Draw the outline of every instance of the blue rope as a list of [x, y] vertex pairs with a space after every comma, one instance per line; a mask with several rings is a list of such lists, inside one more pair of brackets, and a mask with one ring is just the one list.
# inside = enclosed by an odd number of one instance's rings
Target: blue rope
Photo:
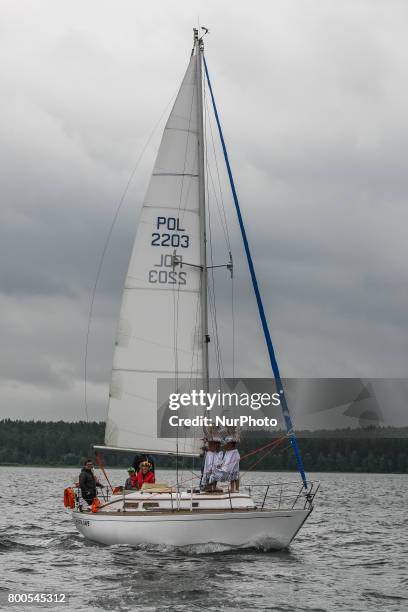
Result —
[[212, 101], [216, 121], [219, 133], [232, 192], [248, 264], [259, 313], [260, 317], [274, 377], [281, 397], [281, 407], [291, 445], [294, 451], [298, 469], [301, 475], [304, 486], [307, 490], [307, 481], [303, 464], [297, 440], [295, 436], [291, 419], [275, 354], [259, 288], [254, 266], [245, 229], [231, 169], [218, 113], [206, 62], [205, 57], [203, 56], [205, 71]]

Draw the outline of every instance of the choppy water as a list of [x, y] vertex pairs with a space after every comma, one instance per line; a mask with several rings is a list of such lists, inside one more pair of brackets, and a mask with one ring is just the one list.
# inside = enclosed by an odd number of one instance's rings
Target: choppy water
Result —
[[[407, 477], [402, 475], [314, 474], [322, 483], [315, 510], [289, 550], [281, 552], [251, 549], [239, 550], [211, 545], [179, 549], [162, 546], [108, 547], [89, 542], [78, 534], [62, 505], [62, 490], [79, 473], [73, 469], [4, 468], [0, 469], [0, 609], [7, 609], [5, 596], [10, 592], [64, 592], [70, 596], [68, 608], [54, 605], [46, 609], [93, 610], [129, 610], [189, 612], [196, 611], [275, 610], [285, 612], [377, 611], [386, 612], [408, 610], [408, 558]], [[280, 478], [288, 480], [288, 475], [258, 473], [250, 475], [254, 483]], [[163, 480], [172, 481], [172, 474], [165, 471]], [[114, 474], [119, 482], [125, 477], [125, 472]], [[13, 605], [14, 610], [30, 608]]]

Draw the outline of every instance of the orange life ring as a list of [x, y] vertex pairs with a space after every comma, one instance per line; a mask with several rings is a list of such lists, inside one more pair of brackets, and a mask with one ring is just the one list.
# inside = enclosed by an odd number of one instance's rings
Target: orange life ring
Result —
[[64, 506], [68, 508], [73, 509], [75, 508], [75, 493], [72, 487], [69, 487], [64, 489]]

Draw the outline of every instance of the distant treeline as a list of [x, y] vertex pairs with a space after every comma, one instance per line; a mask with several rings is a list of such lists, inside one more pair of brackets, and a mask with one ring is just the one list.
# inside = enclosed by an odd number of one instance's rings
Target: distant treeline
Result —
[[[335, 432], [313, 432], [313, 437], [304, 437], [307, 432], [300, 432], [299, 443], [306, 471], [379, 472], [408, 473], [408, 429], [389, 429], [381, 432], [358, 432], [347, 430], [339, 430]], [[80, 466], [87, 456], [95, 456], [91, 445], [104, 443], [105, 422], [74, 422], [14, 421], [10, 419], [0, 420], [0, 464], [11, 465]], [[270, 452], [269, 448], [254, 454], [243, 460], [241, 464], [243, 469], [277, 470], [297, 470], [294, 454], [289, 442], [286, 440]], [[262, 437], [250, 435], [243, 439], [239, 448], [242, 457], [255, 450], [270, 444], [274, 437], [266, 435]], [[109, 452], [104, 454], [104, 461], [107, 466], [125, 467], [133, 462], [131, 454]], [[156, 456], [157, 467], [176, 468], [176, 459], [173, 457]], [[179, 467], [199, 469], [200, 459], [191, 460], [179, 458]], [[388, 431], [390, 437], [385, 437]]]

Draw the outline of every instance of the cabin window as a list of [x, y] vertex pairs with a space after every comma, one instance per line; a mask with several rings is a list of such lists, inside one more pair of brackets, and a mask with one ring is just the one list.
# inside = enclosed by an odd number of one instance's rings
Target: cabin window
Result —
[[192, 505], [193, 508], [195, 508], [199, 507], [199, 502], [193, 502]]
[[125, 509], [137, 509], [139, 507], [139, 503], [137, 502], [125, 502]]
[[148, 509], [155, 508], [159, 508], [159, 503], [153, 502], [146, 502], [144, 503], [143, 504], [143, 508], [147, 510]]

